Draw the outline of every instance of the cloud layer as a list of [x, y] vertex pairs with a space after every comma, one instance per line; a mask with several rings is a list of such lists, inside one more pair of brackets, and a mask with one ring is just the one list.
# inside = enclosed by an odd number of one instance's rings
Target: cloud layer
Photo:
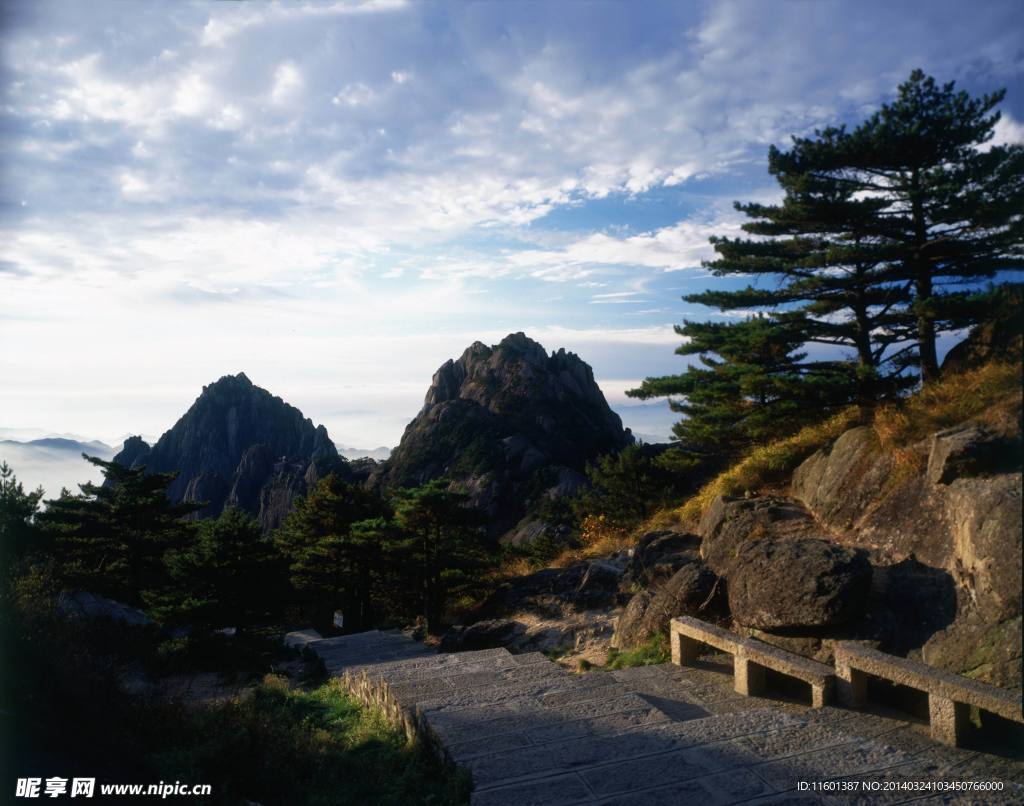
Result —
[[[706, 238], [738, 227], [731, 200], [773, 197], [763, 164], [767, 146], [828, 123], [859, 120], [917, 66], [978, 92], [1008, 86], [1000, 138], [1021, 137], [1023, 61], [1018, 2], [989, 2], [982, 15], [958, 2], [878, 3], [529, 3], [433, 4], [369, 0], [315, 3], [8, 3], [3, 20], [0, 215], [0, 369], [18, 383], [0, 392], [0, 423], [107, 434], [167, 427], [157, 421], [216, 375], [244, 369], [290, 400], [335, 383], [362, 401], [368, 389], [395, 403], [372, 442], [392, 445], [415, 407], [398, 414], [439, 363], [476, 338], [527, 329], [551, 348], [576, 346], [603, 379], [623, 381], [679, 369], [669, 325], [684, 315], [677, 296], [706, 282], [699, 262], [710, 255]], [[308, 404], [340, 441], [357, 442], [366, 421], [326, 390]], [[160, 407], [143, 403], [166, 388]]]

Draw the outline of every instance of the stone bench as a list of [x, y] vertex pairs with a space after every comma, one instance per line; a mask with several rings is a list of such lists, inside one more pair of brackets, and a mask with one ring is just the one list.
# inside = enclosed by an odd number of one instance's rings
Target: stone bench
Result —
[[734, 655], [734, 688], [740, 694], [751, 696], [762, 693], [765, 687], [765, 670], [770, 670], [798, 679], [810, 685], [812, 693], [812, 707], [819, 708], [829, 703], [833, 696], [835, 675], [832, 668], [754, 639], [740, 637], [728, 631], [691, 617], [683, 616], [671, 620], [670, 634], [673, 664], [690, 665], [700, 656], [703, 645]]
[[[737, 691], [749, 695], [760, 694], [764, 688], [764, 670], [769, 669], [804, 682], [810, 686], [812, 694], [812, 707], [820, 708], [832, 702], [835, 686], [835, 669], [829, 666], [751, 638], [746, 640], [740, 645], [735, 674]], [[746, 691], [741, 691], [739, 685], [741, 674], [746, 678]]]
[[919, 662], [890, 655], [864, 645], [850, 642], [841, 642], [836, 646], [835, 655], [836, 670], [839, 678], [839, 696], [843, 704], [861, 708], [868, 700], [867, 682], [871, 676], [924, 692], [928, 695], [930, 724], [932, 739], [956, 747], [970, 728], [969, 709], [973, 706], [1012, 721], [1024, 723], [1021, 693], [1005, 690], [938, 669]]
[[735, 655], [743, 639], [728, 631], [691, 617], [683, 616], [670, 620], [670, 640], [672, 655], [672, 662], [678, 665], [689, 665], [699, 657], [703, 646], [709, 646], [720, 651]]

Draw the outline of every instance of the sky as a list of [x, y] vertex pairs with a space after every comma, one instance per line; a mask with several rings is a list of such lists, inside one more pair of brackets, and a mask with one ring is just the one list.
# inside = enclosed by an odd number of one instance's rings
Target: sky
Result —
[[490, 2], [438, 3], [371, 0], [314, 3], [54, 2], [0, 2], [0, 431], [72, 433], [113, 443], [131, 432], [155, 437], [170, 427], [209, 382], [237, 371], [296, 406], [344, 446], [393, 446], [420, 406], [435, 369], [477, 340], [492, 343], [521, 330], [551, 350], [565, 347], [587, 360], [612, 407], [646, 441], [666, 440], [673, 417], [663, 400], [640, 405], [623, 394], [645, 377], [683, 371], [674, 323], [723, 315], [681, 302], [680, 295], [726, 284], [702, 268], [711, 235], [735, 234], [741, 222], [731, 203], [780, 197], [765, 167], [768, 147], [834, 123], [857, 123], [889, 99], [915, 66], [977, 94], [1006, 87], [997, 141], [1024, 140], [1024, 7], [1019, 0], [892, 2]]

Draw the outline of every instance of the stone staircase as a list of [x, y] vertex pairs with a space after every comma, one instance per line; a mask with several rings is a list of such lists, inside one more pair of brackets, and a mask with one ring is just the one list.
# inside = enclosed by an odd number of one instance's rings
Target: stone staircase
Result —
[[[686, 669], [669, 664], [576, 675], [536, 653], [513, 655], [503, 648], [441, 655], [399, 633], [369, 632], [308, 642], [333, 674], [361, 699], [384, 708], [391, 717], [432, 745], [443, 757], [473, 774], [473, 806], [567, 806], [571, 804], [666, 804], [910, 802], [1024, 803], [1024, 764], [1006, 758], [938, 745], [928, 738], [926, 727], [893, 717], [827, 707], [819, 709], [737, 694], [731, 689], [731, 667], [722, 656], [711, 656]], [[1003, 782], [1000, 792], [948, 792], [907, 787], [970, 780]], [[856, 791], [814, 791], [814, 786], [831, 780], [859, 783]], [[865, 782], [883, 789], [865, 790]]]

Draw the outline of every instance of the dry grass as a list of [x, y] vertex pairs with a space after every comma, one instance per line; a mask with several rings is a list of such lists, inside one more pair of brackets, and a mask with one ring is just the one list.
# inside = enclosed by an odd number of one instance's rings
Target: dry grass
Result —
[[794, 469], [803, 460], [845, 431], [863, 422], [864, 415], [858, 407], [850, 407], [821, 423], [806, 427], [791, 437], [761, 446], [755, 449], [744, 459], [706, 484], [697, 494], [686, 502], [674, 515], [676, 522], [693, 527], [713, 500], [720, 495], [740, 495], [748, 491], [753, 491], [777, 480]]
[[1019, 363], [994, 361], [979, 367], [941, 380], [925, 387], [909, 398], [897, 404], [882, 407], [876, 411], [873, 425], [883, 447], [890, 449], [905, 447], [923, 439], [933, 433], [977, 417], [999, 403], [1020, 395], [1021, 383], [1021, 369]]
[[580, 530], [580, 547], [567, 549], [552, 561], [551, 567], [565, 567], [589, 558], [607, 557], [633, 545], [635, 541], [630, 531], [610, 525], [606, 520], [603, 515], [600, 516], [588, 516], [583, 520]]
[[[1021, 394], [1021, 367], [1019, 362], [993, 361], [979, 367], [930, 384], [900, 403], [879, 408], [870, 422], [878, 436], [881, 448], [894, 454], [898, 466], [908, 471], [920, 469], [920, 455], [910, 447], [934, 432], [976, 418], [1005, 419], [1011, 415], [1004, 410], [1019, 405]], [[744, 459], [712, 480], [679, 508], [660, 512], [643, 525], [638, 532], [675, 527], [694, 528], [707, 507], [718, 495], [740, 495], [748, 491], [755, 491], [784, 477], [806, 458], [850, 428], [865, 422], [865, 415], [858, 407], [850, 407], [822, 423], [807, 427], [791, 437], [756, 448]]]

